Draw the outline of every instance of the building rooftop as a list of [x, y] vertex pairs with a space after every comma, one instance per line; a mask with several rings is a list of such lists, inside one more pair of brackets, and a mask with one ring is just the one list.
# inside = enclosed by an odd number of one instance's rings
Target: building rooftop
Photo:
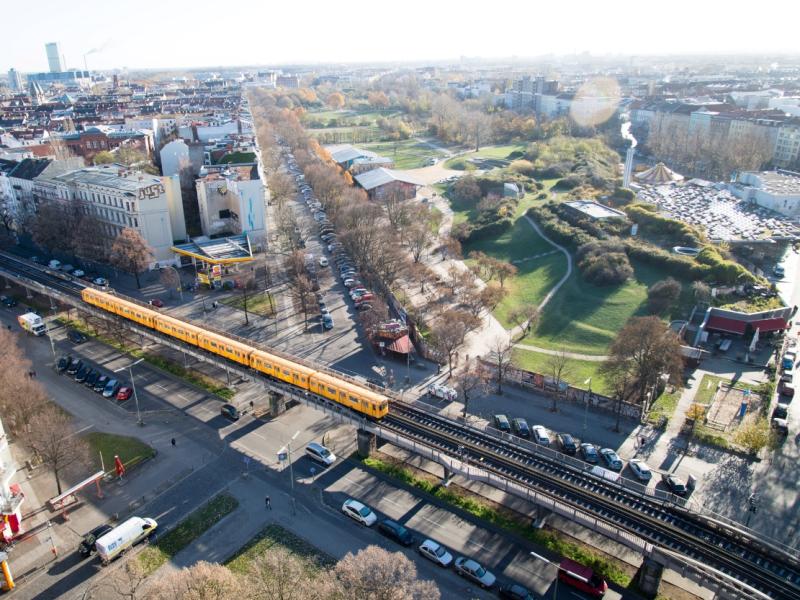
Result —
[[355, 177], [356, 182], [364, 189], [368, 191], [394, 181], [399, 181], [415, 185], [422, 186], [422, 183], [398, 171], [380, 167], [370, 171], [360, 174]]
[[335, 163], [344, 163], [359, 158], [376, 158], [379, 156], [375, 153], [370, 151], [360, 149], [348, 144], [342, 144], [338, 145], [331, 145], [324, 147], [330, 154]]
[[43, 172], [52, 161], [49, 159], [24, 159], [9, 173], [9, 177], [14, 177], [19, 179], [32, 180]]
[[592, 201], [584, 200], [578, 200], [566, 202], [566, 205], [580, 212], [593, 219], [599, 219], [618, 218], [627, 219], [626, 213], [603, 205]]
[[57, 182], [81, 184], [125, 190], [131, 192], [136, 192], [140, 189], [161, 183], [161, 179], [153, 175], [131, 170], [123, 165], [115, 164], [108, 164], [100, 166], [85, 168], [54, 176], [52, 179]]
[[750, 172], [759, 182], [754, 186], [771, 194], [784, 195], [800, 195], [800, 173], [795, 173], [788, 171], [766, 171], [762, 172]]

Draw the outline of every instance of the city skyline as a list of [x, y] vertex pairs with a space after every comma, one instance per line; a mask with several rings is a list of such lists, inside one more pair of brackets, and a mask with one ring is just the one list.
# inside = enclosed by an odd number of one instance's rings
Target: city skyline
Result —
[[[321, 3], [300, 6], [254, 7], [248, 13], [220, 11], [218, 5], [203, 1], [160, 4], [147, 0], [136, 5], [112, 5], [89, 0], [78, 13], [64, 13], [56, 2], [46, 0], [40, 6], [35, 37], [26, 28], [10, 28], [0, 41], [1, 71], [13, 68], [23, 72], [43, 72], [49, 68], [43, 45], [57, 41], [65, 61], [64, 68], [88, 69], [187, 69], [251, 65], [441, 61], [453, 61], [462, 56], [488, 59], [513, 57], [531, 58], [549, 55], [664, 55], [719, 54], [774, 55], [797, 53], [792, 34], [793, 19], [774, 19], [768, 28], [755, 29], [737, 13], [681, 0], [656, 16], [642, 13], [632, 1], [598, 4], [572, 3], [568, 11], [560, 6], [519, 6], [507, 10], [465, 13], [444, 5], [426, 5], [417, 0], [405, 4], [401, 12], [377, 6], [369, 12], [349, 13]], [[772, 15], [797, 13], [792, 3], [783, 0], [769, 6]], [[159, 15], [150, 21], [137, 21], [137, 14]], [[115, 26], [124, 20], [126, 29]]]

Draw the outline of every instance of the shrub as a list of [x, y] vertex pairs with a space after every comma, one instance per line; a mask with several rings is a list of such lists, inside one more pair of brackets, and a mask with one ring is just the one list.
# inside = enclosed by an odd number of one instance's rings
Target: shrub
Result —
[[700, 244], [703, 236], [697, 229], [681, 221], [665, 217], [653, 212], [649, 207], [645, 207], [639, 204], [628, 205], [624, 210], [631, 220], [638, 224], [644, 231], [659, 236], [669, 236], [672, 242], [679, 245], [696, 246]]
[[654, 283], [648, 290], [648, 308], [652, 314], [662, 314], [666, 312], [674, 306], [680, 296], [682, 289], [680, 282], [671, 277]]
[[475, 204], [480, 200], [483, 194], [481, 187], [475, 177], [469, 176], [464, 176], [454, 183], [451, 189], [451, 193], [455, 200], [466, 204]]
[[576, 254], [578, 266], [586, 280], [598, 286], [607, 285], [617, 285], [624, 282], [633, 275], [633, 269], [627, 256], [624, 251], [624, 246], [617, 241], [596, 241], [580, 246]]
[[673, 253], [643, 241], [634, 239], [626, 239], [625, 246], [628, 256], [646, 263], [657, 266], [665, 271], [670, 275], [683, 279], [699, 280], [708, 276], [710, 270], [707, 266], [698, 263], [693, 258]]
[[496, 221], [491, 222], [484, 225], [472, 228], [468, 235], [467, 240], [471, 242], [482, 239], [498, 236], [511, 228], [513, 224], [513, 220], [507, 216]]
[[514, 160], [525, 157], [524, 156], [524, 152], [523, 151], [515, 150], [517, 151], [513, 151], [506, 157], [510, 160]]
[[534, 168], [533, 164], [529, 161], [525, 160], [515, 160], [510, 164], [509, 169], [513, 172], [532, 177], [534, 173]]
[[733, 260], [725, 259], [715, 247], [711, 246], [705, 246], [697, 256], [697, 261], [702, 264], [707, 265], [710, 269], [709, 278], [718, 283], [728, 285], [738, 285], [757, 282], [757, 278], [743, 266]]

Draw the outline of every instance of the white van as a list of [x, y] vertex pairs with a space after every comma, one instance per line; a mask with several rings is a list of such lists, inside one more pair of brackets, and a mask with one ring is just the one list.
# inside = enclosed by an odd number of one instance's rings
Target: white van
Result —
[[157, 526], [157, 522], [150, 518], [132, 517], [95, 541], [97, 553], [103, 565], [107, 564], [134, 545], [153, 533]]
[[306, 447], [306, 454], [313, 460], [322, 464], [327, 467], [333, 464], [337, 457], [327, 448], [315, 442], [311, 442]]
[[56, 270], [60, 270], [62, 265], [62, 263], [58, 260], [54, 259], [49, 261], [48, 266], [51, 269]]

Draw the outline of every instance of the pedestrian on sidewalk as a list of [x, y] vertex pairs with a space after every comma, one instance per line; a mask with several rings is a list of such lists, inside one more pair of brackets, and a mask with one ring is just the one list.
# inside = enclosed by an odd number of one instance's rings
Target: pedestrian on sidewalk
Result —
[[265, 498], [265, 504], [267, 509], [272, 510], [271, 501], [270, 497], [268, 494]]

